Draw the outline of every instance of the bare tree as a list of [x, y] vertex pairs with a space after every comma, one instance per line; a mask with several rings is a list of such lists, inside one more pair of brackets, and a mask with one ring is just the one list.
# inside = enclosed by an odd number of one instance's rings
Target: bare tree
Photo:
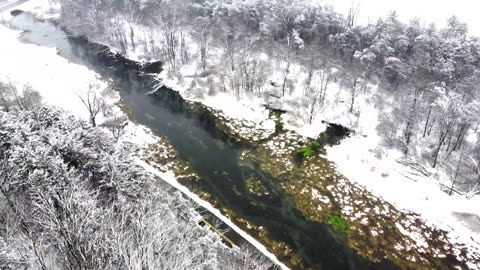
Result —
[[247, 269], [251, 270], [270, 269], [277, 270], [280, 268], [274, 265], [270, 260], [257, 250], [248, 244], [244, 244], [246, 245], [241, 245], [238, 251], [235, 251], [235, 256], [226, 256], [222, 262], [220, 269], [225, 270], [230, 269], [241, 270], [245, 270]]
[[348, 12], [347, 19], [347, 26], [351, 28], [355, 26], [358, 19], [359, 14], [360, 10], [360, 1], [355, 7], [354, 2], [355, 1], [352, 1], [351, 6]]
[[108, 119], [101, 125], [108, 128], [112, 134], [113, 138], [118, 142], [118, 140], [126, 133], [125, 128], [128, 124], [128, 119], [126, 116], [115, 114], [114, 116], [109, 119]]
[[249, 93], [253, 93], [254, 89], [256, 88], [256, 84], [260, 82], [259, 78], [260, 74], [260, 64], [259, 56], [257, 50], [263, 45], [259, 44], [260, 37], [256, 34], [251, 34], [247, 33], [242, 37], [243, 41], [240, 45], [240, 50], [238, 62], [240, 79], [241, 79], [241, 86], [244, 91]]
[[229, 64], [228, 68], [230, 72], [234, 72], [236, 68], [236, 55], [238, 52], [238, 43], [241, 38], [241, 25], [222, 19], [218, 24], [217, 32], [219, 32], [219, 36], [218, 40], [219, 46], [223, 49], [225, 57], [228, 59], [228, 64]]
[[96, 124], [96, 118], [98, 114], [104, 110], [105, 106], [105, 97], [104, 93], [101, 93], [100, 86], [95, 84], [90, 84], [87, 91], [83, 93], [77, 93], [77, 95], [84, 105], [88, 111], [89, 115], [90, 122], [95, 128]]
[[[37, 119], [28, 111], [17, 110], [8, 114], [0, 110], [0, 128], [2, 132], [0, 142], [7, 141], [11, 142], [8, 147], [0, 148], [0, 201], [5, 203], [0, 205], [0, 217], [2, 221], [7, 220], [6, 234], [15, 237], [15, 248], [23, 246], [22, 252], [37, 264], [39, 269], [88, 269], [97, 270], [131, 269], [138, 270], [175, 269], [211, 269], [211, 265], [223, 265], [222, 260], [230, 262], [231, 269], [263, 269], [265, 257], [248, 253], [241, 259], [221, 243], [220, 237], [197, 225], [195, 206], [191, 200], [187, 199], [161, 181], [147, 175], [135, 165], [132, 155], [135, 151], [130, 144], [117, 144], [108, 136], [104, 136], [102, 129], [93, 129], [63, 113], [44, 108], [42, 118]], [[245, 263], [252, 267], [245, 268]]]
[[0, 107], [7, 112], [13, 109], [20, 110], [28, 110], [35, 114], [43, 107], [43, 103], [42, 98], [38, 92], [28, 85], [24, 85], [22, 90], [19, 91], [17, 86], [13, 83], [4, 83], [0, 82]]
[[199, 41], [200, 49], [200, 61], [202, 68], [202, 70], [205, 70], [207, 66], [207, 55], [210, 44], [209, 44], [211, 40], [212, 24], [208, 18], [198, 17], [200, 18], [196, 18], [195, 26], [194, 28], [195, 32], [194, 33]]
[[351, 84], [347, 89], [350, 97], [350, 101], [349, 112], [353, 114], [353, 111], [356, 99], [358, 96], [366, 91], [368, 81], [356, 75], [355, 74], [354, 76], [349, 78], [353, 80]]
[[411, 100], [411, 104], [406, 117], [407, 120], [404, 132], [404, 141], [405, 147], [404, 154], [408, 156], [408, 153], [411, 141], [411, 136], [412, 138], [417, 122], [418, 114], [419, 110], [418, 105], [420, 102], [420, 98], [424, 92], [424, 88], [419, 85], [415, 85], [412, 92], [409, 97]]
[[474, 173], [476, 180], [477, 181], [474, 181], [473, 187], [470, 188], [468, 192], [473, 195], [477, 193], [479, 193], [478, 189], [480, 186], [480, 160], [477, 160], [473, 157], [469, 155], [468, 158], [471, 162], [472, 169]]
[[287, 81], [288, 76], [290, 72], [290, 68], [292, 61], [292, 55], [290, 51], [290, 50], [287, 49], [285, 54], [282, 55], [281, 58], [285, 63], [285, 67], [283, 73], [282, 92], [282, 97], [286, 96], [285, 95], [285, 93]]
[[179, 58], [179, 50], [180, 52], [180, 60], [184, 63], [188, 54], [185, 41], [184, 30], [185, 25], [183, 13], [185, 12], [185, 4], [175, 3], [164, 3], [161, 10], [159, 10], [158, 14], [153, 20], [150, 25], [152, 29], [157, 29], [158, 40], [155, 40], [161, 44], [162, 52], [173, 69], [177, 68], [177, 58]]
[[322, 70], [311, 71], [311, 74], [307, 78], [305, 83], [304, 98], [305, 101], [308, 105], [308, 123], [312, 124], [314, 116], [323, 105], [328, 87], [331, 81], [332, 73], [330, 68], [326, 68]]

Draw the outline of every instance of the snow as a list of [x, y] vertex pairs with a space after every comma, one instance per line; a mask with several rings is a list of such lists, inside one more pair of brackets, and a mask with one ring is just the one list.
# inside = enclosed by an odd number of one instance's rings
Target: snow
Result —
[[222, 110], [222, 112], [231, 117], [238, 118], [240, 117], [246, 120], [253, 121], [257, 121], [262, 120], [268, 118], [268, 111], [262, 107], [259, 100], [240, 100], [233, 96], [225, 93], [220, 93], [214, 96], [207, 96], [202, 102], [203, 104], [212, 108]]
[[0, 8], [5, 7], [11, 4], [12, 3], [17, 2], [13, 0], [0, 0]]
[[202, 199], [195, 194], [190, 191], [184, 186], [178, 183], [173, 173], [167, 172], [168, 173], [163, 173], [157, 170], [144, 161], [140, 160], [137, 160], [137, 163], [147, 171], [152, 174], [159, 177], [168, 183], [172, 186], [180, 191], [190, 198], [198, 204], [206, 209], [211, 213], [221, 220], [251, 244], [257, 248], [261, 252], [275, 263], [281, 267], [281, 269], [288, 270], [289, 268], [281, 262], [260, 243], [252, 237], [243, 231], [237, 226], [228, 218], [220, 213], [220, 211], [213, 206], [208, 202]]
[[399, 151], [386, 149], [385, 147], [379, 148], [381, 138], [377, 134], [376, 128], [378, 121], [378, 113], [373, 106], [363, 106], [359, 125], [362, 135], [356, 135], [346, 139], [339, 145], [327, 148], [327, 157], [336, 164], [337, 170], [353, 183], [357, 183], [364, 187], [375, 195], [391, 203], [400, 209], [411, 211], [420, 215], [428, 224], [432, 224], [449, 232], [450, 240], [454, 242], [467, 243], [476, 248], [480, 248], [480, 231], [471, 230], [460, 220], [456, 217], [454, 213], [468, 213], [480, 216], [480, 210], [477, 206], [480, 202], [479, 195], [470, 199], [455, 194], [451, 196], [441, 190], [438, 181], [430, 177], [420, 176], [395, 160], [404, 156]]
[[[69, 112], [88, 121], [90, 115], [78, 95], [83, 95], [90, 85], [96, 86], [98, 92], [102, 92], [108, 87], [108, 82], [101, 80], [97, 74], [83, 65], [72, 62], [66, 59], [75, 59], [71, 51], [70, 45], [66, 40], [66, 35], [48, 23], [34, 22], [34, 17], [25, 13], [14, 18], [11, 24], [15, 27], [22, 30], [33, 30], [34, 36], [28, 34], [22, 36], [21, 31], [14, 31], [0, 25], [0, 35], [2, 39], [0, 46], [0, 58], [3, 62], [0, 66], [0, 81], [16, 84], [20, 89], [24, 86], [28, 85], [39, 92], [46, 104]], [[129, 122], [125, 129], [125, 134], [121, 140], [143, 145], [155, 142], [159, 139], [153, 136], [150, 130], [133, 122]], [[36, 12], [43, 15], [42, 8], [51, 8], [47, 0], [34, 0], [15, 8]], [[115, 105], [120, 99], [119, 94], [111, 90], [106, 97], [105, 102], [112, 110], [114, 114], [122, 114], [120, 108]], [[98, 125], [105, 119], [105, 115], [100, 115], [97, 120]], [[10, 20], [10, 16], [7, 11], [0, 15]], [[18, 39], [25, 41], [20, 43]], [[36, 44], [27, 43], [32, 41]]]
[[96, 74], [83, 66], [71, 63], [64, 58], [58, 56], [55, 48], [47, 48], [31, 44], [20, 43], [17, 39], [21, 33], [18, 31], [12, 31], [0, 25], [0, 34], [2, 37], [2, 42], [0, 42], [0, 58], [2, 62], [0, 66], [0, 79], [3, 81], [9, 81], [21, 85], [29, 85], [39, 92], [46, 102], [50, 105], [70, 111], [74, 114], [86, 119], [88, 119], [88, 112], [76, 94], [88, 89], [89, 84], [96, 83], [106, 86], [98, 79]]
[[[194, 101], [198, 101], [214, 109], [220, 110], [227, 116], [256, 122], [260, 122], [268, 118], [268, 111], [262, 106], [262, 102], [259, 98], [251, 97], [246, 98], [242, 97], [241, 99], [225, 92], [219, 92], [214, 95], [208, 95], [211, 85], [205, 82], [206, 85], [201, 84], [202, 78], [198, 75], [200, 71], [194, 63], [183, 67], [177, 72], [182, 75], [176, 74], [172, 75], [173, 72], [166, 67], [166, 71], [159, 74], [158, 79], [161, 80], [164, 85], [181, 93], [186, 100]], [[191, 93], [193, 84], [195, 84], [195, 93]]]
[[[85, 119], [89, 117], [88, 111], [82, 103], [78, 95], [82, 95], [91, 84], [103, 89], [108, 85], [99, 79], [98, 75], [84, 66], [70, 62], [57, 54], [70, 58], [72, 55], [70, 46], [66, 40], [66, 35], [48, 23], [34, 22], [34, 17], [26, 12], [12, 19], [11, 25], [20, 30], [34, 30], [33, 34], [28, 33], [24, 34], [20, 31], [14, 31], [0, 25], [0, 35], [2, 39], [0, 46], [0, 58], [2, 62], [0, 66], [0, 80], [13, 83], [19, 86], [28, 85], [38, 91], [48, 105], [63, 109]], [[15, 8], [40, 12], [45, 8], [51, 8], [47, 0], [39, 0], [26, 2]], [[11, 16], [8, 10], [0, 14], [5, 20], [10, 20]], [[112, 104], [118, 100], [117, 95], [109, 98], [108, 102]]]
[[[286, 120], [287, 124], [284, 124], [284, 128], [291, 130], [296, 132], [302, 136], [310, 138], [314, 138], [318, 137], [321, 133], [325, 131], [327, 127], [326, 124], [323, 123], [321, 119], [317, 118], [312, 124], [307, 124], [300, 126], [293, 125], [288, 123], [288, 120]], [[288, 116], [288, 115], [286, 116], [282, 116], [283, 120], [284, 119], [288, 119]]]

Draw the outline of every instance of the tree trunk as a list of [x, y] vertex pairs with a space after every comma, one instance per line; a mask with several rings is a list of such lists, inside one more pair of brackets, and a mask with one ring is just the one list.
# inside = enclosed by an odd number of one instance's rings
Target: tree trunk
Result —
[[446, 151], [448, 152], [450, 148], [453, 135], [453, 133], [450, 133], [447, 145], [447, 147]]
[[454, 187], [456, 183], [459, 172], [461, 160], [461, 156], [460, 156], [458, 161], [456, 170], [453, 181], [452, 182], [451, 188], [450, 189], [449, 196], [451, 196], [453, 192]]
[[[458, 150], [460, 147], [468, 130], [469, 126], [468, 124], [462, 124], [462, 126], [458, 133], [457, 137], [454, 144], [445, 158], [446, 161], [452, 153], [454, 151]], [[450, 139], [451, 141], [451, 137], [452, 137], [451, 135]], [[450, 147], [450, 142], [449, 145]], [[447, 150], [448, 152], [448, 149]]]
[[436, 167], [438, 159], [438, 156], [441, 148], [444, 142], [447, 135], [448, 135], [447, 132], [449, 131], [445, 132], [445, 134], [442, 134], [439, 141], [435, 154], [434, 158], [434, 162], [432, 166], [434, 168]]
[[355, 97], [352, 96], [351, 101], [349, 112], [352, 113], [353, 113], [353, 109], [355, 100]]
[[203, 44], [202, 43], [201, 50], [201, 56], [202, 70], [205, 71], [206, 67], [206, 46]]
[[134, 49], [135, 51], [136, 47], [134, 36], [135, 36], [134, 31], [132, 25], [130, 25], [130, 38], [133, 51]]
[[358, 77], [355, 77], [352, 88], [350, 89], [351, 93], [351, 101], [350, 108], [349, 112], [351, 113], [353, 112], [353, 108], [354, 106], [355, 100], [357, 93], [356, 93], [357, 91], [356, 86], [357, 88], [357, 83]]
[[208, 37], [207, 33], [206, 32], [202, 32], [201, 35], [200, 48], [200, 52], [202, 68], [204, 70], [206, 69], [207, 55]]
[[285, 91], [287, 79], [289, 73], [290, 65], [291, 65], [290, 60], [287, 64], [284, 74], [284, 78], [282, 86], [282, 95], [284, 98], [285, 94]]
[[461, 146], [463, 143], [465, 137], [470, 127], [470, 125], [468, 124], [463, 124], [460, 132], [457, 137], [453, 150], [455, 151], [459, 150]]
[[436, 117], [434, 117], [432, 121], [431, 125], [427, 134], [429, 137], [430, 135], [436, 120]]
[[330, 70], [324, 70], [322, 74], [321, 86], [320, 93], [320, 99], [319, 104], [320, 102], [320, 107], [323, 107], [324, 101], [325, 101], [326, 93], [330, 80], [330, 76], [331, 76]]
[[416, 123], [417, 113], [417, 102], [422, 92], [420, 87], [416, 86], [414, 92], [414, 97], [413, 102], [410, 108], [410, 110], [408, 116], [407, 125], [405, 131], [405, 141], [406, 145], [405, 154], [406, 156], [408, 153], [408, 148], [411, 141], [411, 138], [413, 134], [413, 130]]
[[227, 90], [225, 82], [225, 78], [223, 75], [221, 78], [223, 87], [223, 91], [226, 92]]
[[424, 139], [427, 133], [427, 129], [429, 122], [431, 114], [432, 109], [430, 108], [432, 107], [430, 107], [428, 112], [426, 121], [423, 134], [423, 137]]
[[314, 114], [317, 101], [317, 99], [318, 98], [314, 97], [313, 101], [312, 101], [310, 113], [309, 118], [309, 124], [312, 124], [313, 120], [313, 116]]
[[256, 83], [257, 67], [257, 61], [255, 60], [253, 60], [252, 74], [250, 80], [249, 85], [251, 94], [252, 92], [253, 94]]
[[406, 127], [405, 136], [405, 149], [404, 153], [407, 157], [408, 154], [408, 152], [411, 136], [412, 135], [411, 128], [411, 121], [409, 120]]

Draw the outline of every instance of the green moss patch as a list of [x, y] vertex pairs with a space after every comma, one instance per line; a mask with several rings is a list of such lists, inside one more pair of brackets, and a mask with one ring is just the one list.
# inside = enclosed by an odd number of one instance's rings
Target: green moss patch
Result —
[[269, 118], [274, 120], [275, 124], [275, 132], [278, 133], [284, 130], [284, 128], [283, 123], [281, 118], [282, 112], [280, 111], [275, 110], [271, 110], [269, 114]]
[[315, 140], [313, 140], [309, 142], [304, 146], [299, 149], [295, 152], [295, 157], [298, 163], [301, 163], [305, 157], [306, 158], [313, 157], [315, 154], [321, 150], [321, 145]]
[[332, 216], [329, 218], [329, 222], [332, 226], [336, 232], [348, 233], [348, 226], [346, 220], [341, 217], [337, 216]]

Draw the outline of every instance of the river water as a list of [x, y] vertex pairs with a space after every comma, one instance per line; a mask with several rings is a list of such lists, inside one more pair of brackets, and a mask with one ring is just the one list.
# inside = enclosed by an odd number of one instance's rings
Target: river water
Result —
[[[146, 94], [153, 89], [155, 82], [152, 77], [139, 74], [128, 61], [122, 58], [110, 58], [100, 53], [84, 39], [68, 38], [64, 32], [49, 22], [36, 21], [28, 13], [15, 17], [13, 23], [22, 30], [30, 30], [21, 37], [24, 42], [31, 42], [41, 46], [56, 47], [60, 55], [73, 62], [85, 65], [97, 72], [114, 80], [124, 105], [128, 108], [135, 121], [150, 128], [158, 136], [168, 138], [182, 159], [188, 161], [201, 178], [200, 185], [211, 194], [221, 207], [233, 211], [237, 216], [267, 229], [271, 238], [288, 244], [301, 259], [308, 269], [336, 269], [340, 270], [357, 269], [398, 269], [390, 261], [374, 263], [359, 255], [338, 238], [332, 230], [330, 225], [309, 221], [295, 207], [293, 202], [275, 186], [277, 180], [259, 169], [259, 164], [241, 165], [240, 154], [243, 146], [231, 143], [220, 136], [214, 127], [212, 119], [197, 111], [191, 109], [177, 93], [169, 89], [162, 88], [152, 94]], [[259, 199], [248, 195], [245, 180], [252, 176], [261, 180], [271, 196]]]

